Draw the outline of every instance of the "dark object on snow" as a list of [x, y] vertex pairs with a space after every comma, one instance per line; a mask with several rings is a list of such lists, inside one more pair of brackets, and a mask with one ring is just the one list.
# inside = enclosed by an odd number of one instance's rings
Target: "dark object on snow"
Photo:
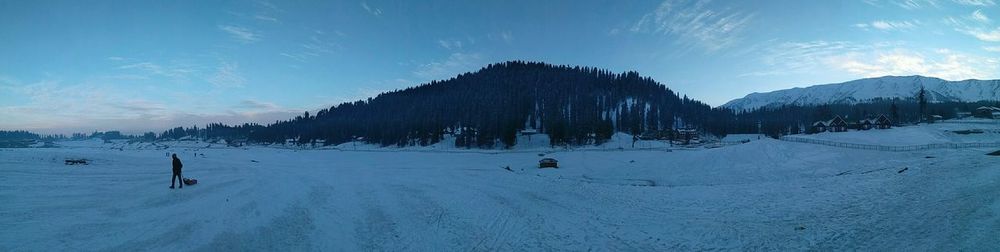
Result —
[[173, 170], [172, 168], [173, 173], [171, 181], [171, 187], [169, 188], [174, 188], [175, 181], [180, 180], [180, 188], [183, 188], [184, 183], [183, 182], [183, 178], [181, 175], [181, 173], [183, 165], [175, 153], [172, 156], [172, 162]]
[[799, 226], [794, 229], [798, 231], [804, 230], [806, 229], [806, 228], [802, 226]]
[[928, 159], [935, 158], [933, 156], [926, 156], [924, 157]]
[[511, 170], [510, 166], [506, 166], [504, 169], [512, 172], [512, 168]]
[[544, 158], [539, 161], [539, 168], [558, 168], [557, 162], [559, 162], [555, 159], [551, 158]]
[[252, 161], [250, 162], [259, 163], [259, 161], [255, 160], [250, 160]]
[[185, 178], [183, 179], [182, 180], [184, 185], [193, 185], [198, 183], [197, 179], [193, 179]]
[[904, 167], [903, 169], [898, 171], [897, 173], [902, 173], [908, 170], [908, 167]]
[[1000, 156], [1000, 150], [996, 151], [986, 154], [988, 155], [995, 156]]
[[981, 134], [985, 132], [983, 131], [978, 129], [975, 129], [971, 130], [963, 130], [953, 131], [954, 133], [962, 135], [975, 134]]
[[66, 159], [65, 161], [65, 165], [76, 165], [78, 164], [87, 165], [89, 164], [87, 159]]
[[538, 156], [541, 157], [546, 155], [543, 153], [539, 153]]

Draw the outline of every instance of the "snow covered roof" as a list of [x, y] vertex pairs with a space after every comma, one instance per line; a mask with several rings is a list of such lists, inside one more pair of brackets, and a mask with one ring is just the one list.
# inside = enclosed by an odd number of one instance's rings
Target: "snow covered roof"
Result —
[[846, 120], [845, 122], [839, 115], [829, 120], [823, 121], [818, 121], [813, 124], [813, 126], [828, 126], [832, 125], [836, 122], [844, 124], [846, 124]]

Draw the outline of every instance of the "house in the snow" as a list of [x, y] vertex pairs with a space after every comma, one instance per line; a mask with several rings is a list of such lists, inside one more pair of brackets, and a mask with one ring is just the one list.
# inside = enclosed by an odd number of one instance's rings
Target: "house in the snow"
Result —
[[819, 132], [843, 132], [847, 131], [848, 123], [838, 115], [832, 119], [825, 121], [818, 121], [813, 124], [813, 131], [818, 133]]
[[881, 114], [874, 118], [869, 118], [863, 119], [858, 122], [857, 127], [859, 130], [880, 129], [886, 129], [891, 128], [892, 123], [885, 114]]
[[857, 122], [857, 127], [855, 127], [859, 130], [868, 130], [873, 128], [874, 122], [873, 123], [872, 119], [864, 118], [866, 119], [862, 119]]
[[880, 115], [873, 119], [873, 127], [877, 129], [887, 129], [891, 128], [892, 125], [892, 121], [884, 114], [880, 114]]
[[996, 119], [1000, 119], [1000, 108], [989, 106], [985, 106], [977, 108], [973, 114], [976, 117], [983, 118]]

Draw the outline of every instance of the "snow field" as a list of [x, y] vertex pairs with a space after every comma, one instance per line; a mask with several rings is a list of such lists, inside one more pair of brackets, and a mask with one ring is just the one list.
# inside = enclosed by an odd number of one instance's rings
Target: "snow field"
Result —
[[[988, 149], [939, 150], [903, 153], [856, 150], [764, 139], [745, 144], [701, 150], [571, 151], [485, 153], [379, 152], [264, 148], [200, 148], [203, 144], [179, 145], [165, 149], [140, 149], [96, 142], [67, 144], [65, 148], [41, 149], [0, 149], [0, 236], [0, 251], [100, 250], [297, 251], [307, 250], [340, 251], [598, 250], [607, 251], [721, 250], [997, 250], [1000, 243], [1000, 158], [984, 155]], [[200, 180], [198, 185], [169, 190], [170, 163], [164, 152], [176, 152], [185, 164], [184, 175]], [[539, 152], [560, 160], [560, 169], [536, 169]], [[90, 166], [64, 166], [64, 158], [91, 158]]]

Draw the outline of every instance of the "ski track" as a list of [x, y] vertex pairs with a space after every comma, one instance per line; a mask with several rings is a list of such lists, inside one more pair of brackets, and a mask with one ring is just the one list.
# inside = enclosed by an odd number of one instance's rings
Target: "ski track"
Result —
[[[162, 250], [227, 251], [560, 251], [773, 250], [996, 250], [1000, 240], [1000, 158], [984, 156], [981, 149], [943, 150], [914, 153], [888, 153], [845, 149], [775, 141], [764, 141], [701, 151], [581, 152], [551, 152], [546, 155], [560, 160], [561, 169], [536, 169], [537, 153], [482, 154], [474, 153], [396, 153], [265, 149], [196, 149], [204, 158], [179, 150], [187, 175], [200, 180], [198, 185], [169, 190], [169, 161], [162, 150], [113, 150], [94, 148], [48, 149], [7, 149], [0, 152], [0, 215], [0, 251], [69, 250], [104, 251]], [[60, 161], [67, 157], [84, 157], [95, 161], [89, 166], [66, 166]]]

